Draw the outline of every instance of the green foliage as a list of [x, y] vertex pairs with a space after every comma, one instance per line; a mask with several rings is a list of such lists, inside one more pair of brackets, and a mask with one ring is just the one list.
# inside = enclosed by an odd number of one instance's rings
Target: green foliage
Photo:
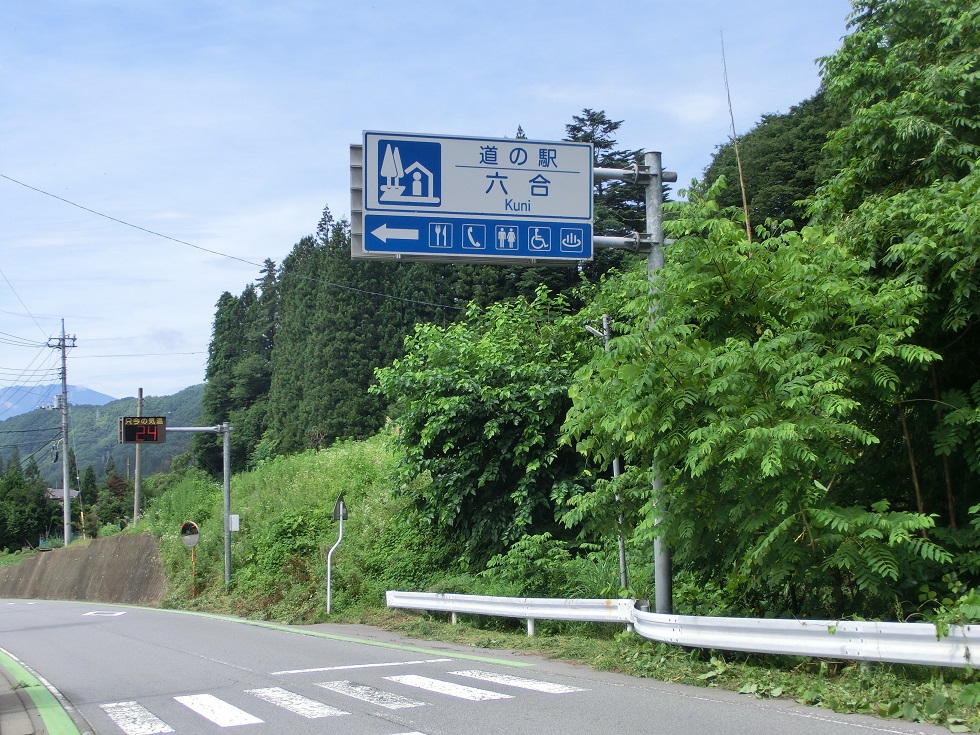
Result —
[[401, 352], [402, 337], [422, 318], [443, 321], [457, 310], [438, 305], [455, 301], [447, 292], [446, 278], [396, 263], [351, 260], [349, 227], [346, 222], [335, 222], [326, 210], [316, 238], [304, 238], [283, 262], [279, 283], [279, 322], [272, 357], [272, 375], [269, 393], [268, 433], [254, 447], [257, 458], [298, 451], [345, 438], [363, 438], [373, 434], [384, 425], [386, 405], [380, 396], [367, 392], [375, 368], [390, 364]]
[[117, 526], [121, 527], [128, 524], [132, 519], [134, 507], [134, 489], [128, 480], [115, 472], [114, 466], [111, 462], [107, 467], [107, 474], [98, 490], [96, 503], [92, 507], [91, 511], [100, 527]]
[[[751, 223], [761, 224], [769, 220], [779, 223], [790, 221], [797, 227], [803, 226], [807, 220], [803, 203], [832, 175], [830, 160], [821, 152], [829, 133], [839, 126], [843, 117], [839, 107], [829, 104], [825, 93], [821, 92], [795, 106], [784, 114], [765, 114], [754, 128], [738, 139], [739, 154], [746, 190]], [[704, 185], [710, 185], [722, 176], [733, 185], [719, 194], [718, 201], [723, 206], [743, 206], [738, 167], [733, 143], [728, 143], [719, 147], [704, 175]]]
[[977, 73], [976, 50], [980, 41], [980, 7], [972, 0], [857, 0], [851, 22], [852, 30], [836, 54], [823, 60], [823, 78], [829, 97], [851, 111], [850, 120], [831, 136], [831, 151], [844, 166], [822, 195], [821, 207], [831, 206], [838, 211], [849, 211], [870, 194], [892, 195], [913, 188], [927, 187], [938, 181], [958, 180], [974, 168], [980, 153], [980, 77]]
[[[850, 118], [831, 138], [827, 150], [841, 170], [814, 198], [810, 207], [820, 222], [834, 227], [856, 256], [870, 264], [869, 278], [884, 280], [900, 279], [921, 285], [924, 298], [918, 324], [908, 342], [939, 354], [929, 370], [902, 373], [902, 422], [884, 422], [877, 427], [882, 446], [892, 448], [892, 457], [877, 457], [874, 476], [907, 484], [912, 473], [918, 507], [939, 514], [944, 524], [956, 531], [973, 497], [962, 490], [976, 486], [980, 473], [975, 455], [979, 436], [969, 410], [975, 406], [976, 366], [980, 361], [980, 342], [974, 336], [980, 317], [980, 251], [977, 247], [980, 225], [980, 81], [976, 60], [980, 37], [980, 7], [972, 0], [866, 0], [855, 3], [852, 31], [836, 54], [824, 60], [824, 81], [829, 99], [851, 110]], [[893, 463], [904, 448], [908, 462], [903, 471]]]
[[835, 506], [812, 509], [811, 516], [813, 525], [819, 532], [820, 543], [826, 547], [825, 568], [833, 568], [851, 574], [858, 589], [880, 591], [884, 583], [899, 581], [900, 572], [908, 573], [912, 566], [910, 557], [934, 562], [938, 565], [948, 564], [952, 558], [949, 552], [929, 540], [924, 532], [934, 526], [934, 519], [917, 513], [889, 511], [888, 501], [882, 500], [873, 505], [870, 511], [859, 507], [842, 508]]
[[465, 321], [445, 328], [422, 324], [406, 342], [405, 357], [377, 373], [379, 389], [395, 403], [397, 438], [406, 455], [401, 477], [413, 505], [444, 539], [458, 539], [465, 545], [465, 559], [478, 563], [510, 546], [530, 529], [557, 533], [556, 507], [575, 486], [581, 474], [581, 461], [570, 450], [558, 448], [557, 437], [568, 403], [567, 388], [572, 372], [592, 347], [582, 347], [581, 327], [567, 316], [566, 300], [550, 296], [542, 288], [532, 303], [521, 299], [483, 309], [470, 308]]
[[525, 536], [514, 543], [505, 554], [497, 554], [486, 563], [486, 570], [479, 576], [492, 581], [499, 591], [495, 594], [514, 597], [562, 597], [562, 591], [567, 588], [572, 557], [565, 544], [552, 538], [550, 533]]
[[48, 501], [45, 483], [40, 477], [39, 469], [32, 459], [28, 463], [27, 471], [22, 472], [19, 461], [11, 461], [0, 478], [0, 549], [18, 551], [22, 546], [35, 547], [46, 531], [56, 505]]
[[[942, 419], [933, 431], [933, 440], [937, 453], [948, 456], [960, 452], [971, 473], [980, 476], [980, 380], [971, 386], [969, 392], [954, 389], [946, 392], [943, 397]], [[977, 513], [977, 505], [970, 509], [971, 513]]]
[[[740, 588], [748, 611], [761, 605], [771, 612], [855, 612], [849, 605], [883, 610], [896, 581], [882, 548], [897, 545], [896, 537], [869, 531], [827, 563], [840, 531], [841, 499], [861, 498], [863, 489], [849, 483], [850, 469], [877, 440], [869, 420], [895, 402], [900, 374], [936, 359], [932, 351], [907, 344], [923, 294], [917, 285], [897, 279], [874, 282], [867, 277], [868, 265], [857, 260], [831, 233], [815, 228], [771, 234], [760, 228], [757, 242], [747, 243], [738, 212], [720, 210], [711, 189], [706, 199], [694, 194], [689, 204], [668, 205], [674, 218], [667, 226], [676, 240], [654, 284], [656, 300], [642, 275], [626, 279], [632, 299], [625, 305], [633, 330], [613, 340], [608, 351], [580, 371], [570, 393], [575, 401], [565, 428], [567, 440], [602, 463], [621, 451], [634, 480], [619, 480], [622, 487], [645, 487], [639, 536], [648, 539], [662, 531], [681, 565], [712, 569]], [[914, 553], [901, 557], [910, 565], [948, 561], [933, 545], [907, 542]], [[656, 459], [664, 484], [663, 498], [653, 499], [648, 466]], [[908, 530], [922, 519], [887, 515], [878, 520]], [[853, 555], [862, 557], [860, 584], [854, 578]], [[655, 303], [658, 316], [651, 326], [649, 314]]]
[[[125, 467], [128, 458], [131, 466], [135, 445], [118, 443], [118, 417], [136, 415], [136, 398], [125, 398], [102, 405], [72, 405], [69, 449], [69, 479], [72, 489], [79, 489], [79, 471], [84, 485], [86, 468], [91, 466], [96, 476], [101, 475], [108, 457], [112, 457], [117, 466]], [[57, 412], [38, 409], [0, 421], [0, 434], [7, 434], [7, 444], [14, 436], [20, 448], [18, 456], [35, 455], [42, 477], [49, 487], [62, 487], [62, 464], [45, 448], [57, 441], [60, 429]], [[193, 426], [201, 416], [201, 396], [205, 386], [196, 384], [170, 396], [147, 396], [144, 400], [144, 415], [165, 415], [170, 426]], [[152, 451], [144, 451], [141, 462], [144, 475], [169, 471], [172, 458], [190, 447], [190, 434], [170, 433], [165, 443], [153, 446]], [[13, 459], [9, 450], [0, 449], [0, 458]], [[84, 500], [87, 504], [94, 502], [93, 498]]]
[[200, 525], [210, 520], [213, 515], [221, 513], [221, 487], [201, 470], [187, 469], [183, 473], [169, 476], [169, 480], [157, 497], [152, 498], [146, 513], [147, 520], [157, 533], [172, 531], [174, 527], [178, 528], [185, 521], [192, 521]]
[[[267, 259], [262, 270], [261, 293], [250, 283], [238, 298], [225, 291], [218, 300], [206, 373], [207, 381], [202, 400], [203, 423], [213, 425], [228, 422], [235, 426], [231, 438], [231, 465], [234, 472], [245, 468], [265, 429], [272, 368], [272, 351], [276, 330], [279, 288], [275, 263]], [[193, 441], [199, 464], [217, 474], [222, 466], [220, 438], [212, 434], [198, 434]]]
[[197, 548], [199, 605], [252, 617], [307, 623], [323, 618], [326, 551], [337, 539], [337, 523], [331, 519], [336, 497], [343, 492], [351, 516], [344, 524], [344, 541], [334, 556], [334, 604], [339, 610], [381, 605], [386, 589], [425, 588], [450, 567], [451, 551], [435, 542], [427, 527], [407, 510], [405, 501], [394, 498], [390, 478], [399, 459], [388, 436], [379, 435], [365, 442], [340, 442], [325, 450], [275, 458], [248, 472], [235, 475], [232, 482], [232, 511], [241, 516], [241, 531], [233, 535], [233, 587], [224, 589], [222, 488], [201, 471], [189, 470], [155, 499], [142, 523], [162, 537], [162, 558], [170, 580], [169, 604], [186, 604], [190, 597], [189, 553], [179, 539], [178, 529], [184, 521], [194, 521], [200, 527], [200, 542]]
[[97, 534], [99, 538], [102, 538], [112, 536], [121, 533], [123, 529], [119, 524], [107, 524], [100, 527]]

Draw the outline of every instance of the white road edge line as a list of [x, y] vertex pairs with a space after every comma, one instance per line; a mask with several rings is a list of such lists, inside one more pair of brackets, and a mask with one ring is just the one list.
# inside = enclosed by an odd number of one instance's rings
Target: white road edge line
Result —
[[350, 665], [278, 671], [270, 672], [270, 676], [312, 673], [319, 673], [323, 672], [388, 667], [434, 663], [448, 662], [454, 660], [447, 658], [438, 658], [421, 660]]

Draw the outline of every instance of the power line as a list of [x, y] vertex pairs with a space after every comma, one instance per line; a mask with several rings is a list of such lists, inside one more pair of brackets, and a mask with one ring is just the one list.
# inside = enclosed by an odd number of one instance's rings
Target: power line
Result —
[[26, 347], [32, 347], [45, 345], [45, 343], [32, 340], [3, 332], [0, 332], [0, 343], [13, 346]]
[[[154, 236], [173, 241], [204, 252], [238, 261], [259, 268], [264, 267], [264, 263], [260, 264], [243, 258], [203, 247], [129, 222], [100, 212], [0, 173], [0, 177], [21, 186], [95, 215]], [[337, 283], [322, 280], [307, 276], [302, 276], [303, 279], [342, 289], [403, 302], [433, 307], [464, 311], [464, 307], [440, 304], [386, 294]]]
[[18, 293], [1, 269], [0, 274], [23, 307], [40, 331], [46, 336], [46, 334], [21, 298]]
[[188, 246], [205, 252], [235, 260], [258, 267], [262, 265], [238, 257], [216, 251], [154, 231], [114, 217], [84, 206], [72, 201], [0, 173], [0, 177], [31, 190], [50, 197], [95, 215], [143, 232]]
[[191, 352], [179, 352], [155, 353], [112, 354], [84, 355], [75, 354], [73, 359], [113, 358], [122, 357], [138, 357], [161, 356], [196, 355], [207, 354], [207, 351], [195, 351]]
[[60, 430], [59, 427], [45, 427], [41, 428], [27, 429], [14, 430], [0, 429], [0, 434], [30, 433], [31, 433]]

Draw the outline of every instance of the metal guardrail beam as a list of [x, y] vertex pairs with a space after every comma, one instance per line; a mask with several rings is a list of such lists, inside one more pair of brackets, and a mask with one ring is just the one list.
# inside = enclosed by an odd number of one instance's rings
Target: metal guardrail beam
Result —
[[389, 607], [476, 614], [488, 616], [593, 622], [629, 623], [635, 601], [628, 599], [606, 599], [586, 600], [539, 598], [514, 598], [470, 595], [388, 591], [385, 596]]
[[964, 667], [971, 664], [971, 644], [980, 644], [969, 626], [950, 626], [948, 637], [938, 638], [935, 625], [929, 623], [731, 618], [664, 615], [634, 611], [634, 627], [637, 633], [648, 639], [682, 646], [761, 653], [952, 667]]
[[939, 638], [934, 624], [855, 621], [765, 619], [686, 616], [649, 613], [636, 608], [636, 601], [623, 599], [587, 600], [537, 598], [512, 598], [466, 595], [389, 591], [386, 596], [388, 607], [448, 612], [455, 616], [460, 613], [527, 619], [529, 636], [534, 634], [533, 620], [572, 620], [586, 622], [605, 622], [631, 625], [636, 633], [648, 639], [681, 646], [711, 649], [961, 668], [972, 665], [971, 647], [980, 645], [975, 626], [950, 626], [947, 637]]

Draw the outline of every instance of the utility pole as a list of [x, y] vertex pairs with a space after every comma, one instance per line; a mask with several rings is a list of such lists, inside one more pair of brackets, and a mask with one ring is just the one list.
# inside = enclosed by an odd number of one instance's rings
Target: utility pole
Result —
[[71, 541], [71, 523], [70, 490], [68, 456], [68, 407], [67, 384], [67, 348], [75, 346], [76, 336], [66, 337], [64, 319], [61, 319], [61, 338], [49, 338], [47, 346], [61, 351], [61, 374], [62, 388], [60, 401], [61, 417], [62, 468], [63, 490], [63, 527], [64, 543], [67, 547]]

